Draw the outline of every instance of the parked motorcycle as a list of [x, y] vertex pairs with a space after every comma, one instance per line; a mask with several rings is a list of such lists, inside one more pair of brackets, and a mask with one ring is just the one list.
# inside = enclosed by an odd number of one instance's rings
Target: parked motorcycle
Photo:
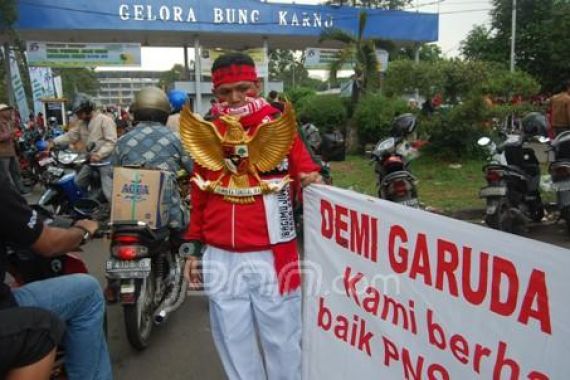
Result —
[[487, 148], [489, 164], [485, 165], [483, 169], [487, 183], [485, 187], [480, 190], [479, 196], [486, 199], [486, 211], [485, 222], [489, 227], [508, 232], [519, 234], [524, 233], [529, 222], [539, 222], [544, 216], [545, 212], [540, 193], [540, 166], [535, 153], [529, 143], [530, 141], [547, 142], [546, 133], [546, 120], [541, 114], [531, 113], [523, 118], [521, 134], [507, 134], [501, 131], [498, 144], [494, 142], [488, 137], [483, 137], [478, 140], [478, 145]]
[[412, 175], [409, 169], [410, 162], [418, 156], [418, 149], [413, 145], [409, 143], [407, 139], [415, 130], [417, 125], [415, 116], [411, 114], [404, 114], [395, 118], [392, 123], [391, 136], [380, 141], [376, 146], [371, 154], [372, 160], [375, 164], [375, 170], [377, 177], [378, 196], [380, 198], [415, 208], [419, 208], [419, 204], [417, 190], [417, 181], [416, 177]]
[[566, 131], [558, 135], [555, 139], [550, 142], [549, 157], [550, 164], [549, 171], [556, 194], [557, 202], [557, 206], [560, 212], [560, 217], [566, 221], [567, 228], [570, 233], [570, 131]]

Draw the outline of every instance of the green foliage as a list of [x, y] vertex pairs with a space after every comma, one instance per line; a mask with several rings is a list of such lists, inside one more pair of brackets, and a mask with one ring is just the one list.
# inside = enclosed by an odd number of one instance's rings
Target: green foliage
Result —
[[317, 79], [310, 78], [307, 70], [304, 66], [304, 52], [300, 57], [296, 57], [291, 50], [276, 49], [269, 52], [269, 71], [270, 79], [284, 82], [284, 87], [286, 91], [299, 86], [312, 88], [316, 90], [321, 90], [327, 84]]
[[317, 96], [305, 97], [298, 111], [299, 117], [303, 118], [304, 117], [314, 124], [323, 132], [336, 128], [344, 130], [347, 120], [347, 111], [342, 99], [335, 95], [319, 95]]
[[300, 108], [305, 100], [306, 99], [316, 95], [316, 91], [311, 88], [303, 87], [295, 87], [285, 91], [285, 95], [287, 98], [293, 105], [296, 110]]
[[183, 80], [184, 74], [185, 69], [183, 65], [179, 64], [175, 64], [171, 69], [161, 74], [159, 81], [159, 87], [164, 89], [168, 89], [173, 88], [174, 82]]
[[[570, 2], [558, 0], [518, 0], [517, 7], [516, 62], [517, 68], [529, 73], [538, 79], [544, 90], [549, 91], [556, 91], [563, 81], [570, 77], [570, 51], [567, 46], [567, 42], [570, 38]], [[463, 55], [470, 60], [483, 60], [497, 62], [506, 68], [510, 63], [510, 50], [512, 7], [512, 0], [493, 0], [492, 21], [490, 29], [480, 26], [473, 29], [467, 38], [462, 44]]]
[[482, 97], [478, 96], [474, 96], [467, 99], [462, 103], [448, 110], [440, 110], [432, 115], [426, 116], [422, 116], [419, 121], [419, 130], [421, 137], [429, 137], [429, 143], [425, 149], [431, 155], [449, 159], [468, 158], [479, 155], [479, 149], [477, 148], [476, 141], [483, 133], [487, 120], [489, 120], [489, 111]]
[[395, 116], [409, 111], [407, 104], [404, 100], [396, 98], [392, 98], [377, 94], [372, 94], [363, 98], [359, 103], [355, 113], [355, 120], [358, 126], [359, 139], [363, 143], [376, 143], [379, 139], [388, 135], [390, 131], [391, 122]]
[[[425, 44], [421, 45], [419, 54], [420, 62], [434, 62], [438, 61], [443, 60], [441, 48], [436, 44]], [[406, 46], [399, 49], [391, 54], [394, 60], [402, 59], [415, 60], [415, 48], [408, 46]]]
[[474, 94], [486, 94], [507, 99], [514, 95], [530, 96], [536, 94], [539, 90], [539, 85], [533, 77], [523, 72], [510, 73], [507, 69], [495, 63], [489, 63], [478, 61], [470, 61], [450, 60], [431, 62], [421, 62], [417, 64], [409, 60], [401, 60], [391, 63], [386, 76], [384, 87], [385, 91], [389, 96], [413, 93], [417, 88], [422, 97], [430, 98], [437, 94], [442, 94], [446, 103], [451, 104], [456, 104]]
[[77, 92], [83, 92], [94, 96], [99, 88], [99, 83], [93, 70], [94, 69], [80, 68], [63, 68], [61, 69], [54, 69], [54, 75], [58, 75], [62, 77], [64, 97], [68, 99], [73, 99], [74, 94]]

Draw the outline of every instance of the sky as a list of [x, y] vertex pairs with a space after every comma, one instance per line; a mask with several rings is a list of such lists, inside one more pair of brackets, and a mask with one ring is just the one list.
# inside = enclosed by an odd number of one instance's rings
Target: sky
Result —
[[[439, 40], [437, 44], [441, 47], [444, 56], [451, 57], [459, 55], [460, 42], [465, 38], [473, 26], [483, 24], [488, 25], [490, 21], [488, 13], [491, 8], [491, 0], [414, 0], [413, 6], [408, 10], [440, 14]], [[183, 64], [183, 48], [142, 48], [142, 66], [139, 70], [168, 70], [176, 63]], [[323, 1], [319, 0], [300, 0], [295, 3], [316, 4]], [[279, 0], [283, 3], [291, 3], [294, 1]], [[193, 56], [192, 48], [189, 56]]]

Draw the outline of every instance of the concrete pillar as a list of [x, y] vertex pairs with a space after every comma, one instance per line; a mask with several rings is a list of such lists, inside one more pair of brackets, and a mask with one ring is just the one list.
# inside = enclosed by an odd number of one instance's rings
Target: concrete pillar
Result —
[[[268, 87], [269, 89], [269, 73], [268, 71], [264, 78], [263, 85], [263, 97], [267, 97], [269, 92]], [[267, 37], [266, 39], [265, 37], [263, 40], [263, 46], [265, 57], [265, 62], [269, 62], [269, 57], [268, 50], [269, 50]]]
[[189, 76], [189, 69], [188, 60], [189, 62], [188, 55], [188, 45], [186, 44], [185, 43], [183, 47], [184, 55], [184, 80], [188, 81], [190, 79]]
[[[10, 47], [7, 41], [3, 46], [4, 54], [5, 70], [5, 74], [6, 88], [10, 105], [16, 107], [15, 95], [14, 93], [11, 76], [10, 55]], [[22, 117], [26, 117], [29, 115], [22, 115]]]
[[202, 114], [203, 110], [202, 109], [202, 104], [201, 81], [201, 69], [200, 48], [200, 44], [198, 36], [195, 36], [194, 42], [195, 58], [194, 70], [195, 72], [195, 86], [196, 102], [194, 112], [197, 113]]

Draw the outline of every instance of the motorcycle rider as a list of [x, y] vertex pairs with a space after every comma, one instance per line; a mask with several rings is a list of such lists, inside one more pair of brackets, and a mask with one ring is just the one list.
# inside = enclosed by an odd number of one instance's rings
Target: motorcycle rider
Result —
[[168, 92], [168, 97], [172, 110], [172, 114], [168, 118], [166, 125], [173, 132], [179, 137], [180, 135], [179, 131], [180, 125], [180, 112], [183, 106], [188, 103], [188, 98], [187, 94], [183, 91], [179, 90], [172, 90]]
[[168, 128], [164, 127], [170, 113], [170, 103], [165, 93], [157, 87], [147, 87], [136, 93], [133, 109], [136, 127], [121, 137], [117, 144], [111, 159], [113, 166], [137, 166], [162, 170], [167, 172], [169, 177], [164, 193], [165, 199], [169, 199], [170, 209], [169, 227], [176, 230], [182, 230], [186, 228], [189, 218], [188, 211], [181, 200], [176, 181], [176, 173], [182, 168], [191, 173], [193, 168], [192, 161], [183, 148], [179, 138]]
[[[72, 107], [73, 113], [78, 117], [78, 125], [70, 130], [65, 134], [54, 139], [52, 144], [56, 146], [66, 146], [70, 144], [76, 144], [79, 142], [86, 148], [94, 145], [94, 147], [90, 152], [89, 159], [90, 163], [105, 163], [112, 153], [117, 141], [117, 136], [116, 125], [113, 119], [102, 113], [95, 110], [95, 103], [87, 94], [77, 93], [74, 99]], [[101, 187], [107, 200], [110, 201], [112, 189], [112, 169], [111, 165], [102, 165], [95, 168], [89, 165], [84, 165], [77, 174], [75, 178], [75, 182], [79, 187], [86, 188], [89, 186], [92, 170], [99, 170], [101, 181]]]
[[[0, 178], [0, 190], [3, 195], [0, 199], [0, 214], [6, 216], [0, 220], [0, 310], [8, 310], [19, 307], [34, 307], [49, 310], [65, 321], [66, 327], [64, 342], [66, 349], [66, 371], [69, 379], [111, 379], [112, 375], [108, 351], [103, 331], [103, 321], [105, 313], [105, 307], [100, 286], [96, 279], [84, 274], [67, 275], [34, 282], [12, 289], [4, 283], [5, 278], [7, 253], [6, 247], [8, 243], [31, 248], [36, 254], [46, 257], [53, 257], [74, 249], [91, 238], [97, 229], [97, 223], [89, 220], [79, 220], [69, 229], [57, 228], [43, 224], [36, 211], [31, 209], [6, 178]], [[29, 320], [22, 319], [22, 326], [29, 324]], [[0, 357], [6, 353], [0, 350]], [[3, 321], [0, 326], [4, 327]]]
[[[188, 173], [192, 172], [193, 166], [190, 158], [182, 147], [179, 137], [169, 128], [165, 127], [171, 109], [169, 100], [163, 91], [155, 87], [147, 87], [138, 92], [135, 96], [135, 100], [130, 108], [134, 115], [135, 127], [120, 138], [111, 159], [113, 166], [138, 166], [148, 168], [158, 168], [169, 173], [163, 197], [168, 200], [169, 208], [169, 227], [174, 231], [185, 230], [189, 220], [188, 210], [181, 198], [176, 179], [177, 173], [180, 169], [185, 169]], [[110, 280], [104, 293], [108, 303], [116, 303], [118, 282]]]

